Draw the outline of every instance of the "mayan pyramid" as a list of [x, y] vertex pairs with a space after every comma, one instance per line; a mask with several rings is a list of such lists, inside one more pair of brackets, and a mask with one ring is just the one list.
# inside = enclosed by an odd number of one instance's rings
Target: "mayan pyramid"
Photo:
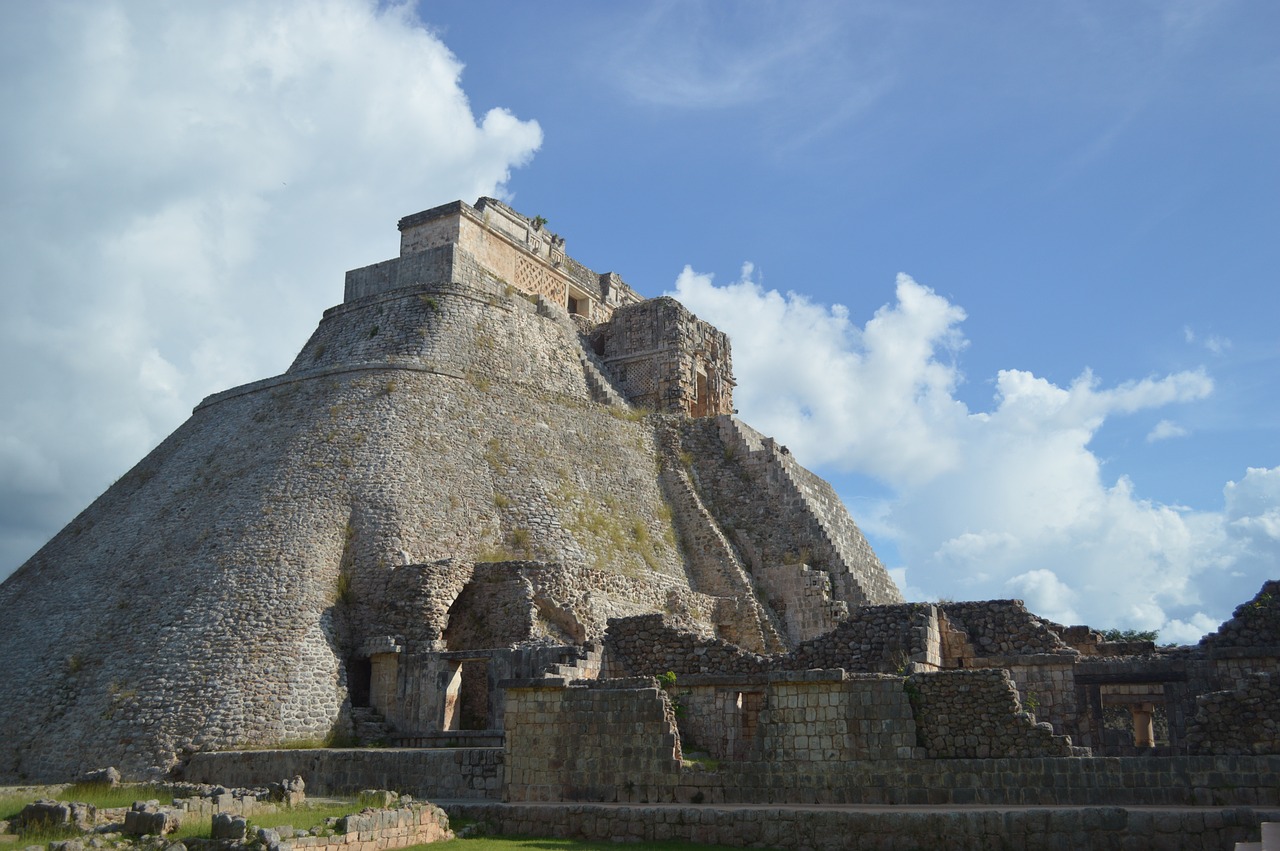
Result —
[[491, 679], [587, 658], [612, 617], [664, 611], [699, 631], [759, 652], [780, 652], [830, 628], [858, 605], [901, 601], [895, 586], [830, 487], [732, 415], [733, 379], [728, 338], [669, 298], [643, 300], [614, 273], [596, 274], [565, 254], [563, 239], [491, 198], [455, 203], [402, 219], [400, 257], [347, 273], [344, 302], [330, 309], [287, 373], [209, 396], [184, 424], [106, 491], [0, 586], [0, 782], [60, 780], [108, 764], [134, 774], [166, 769], [192, 751], [350, 738], [365, 707], [398, 734], [429, 733], [451, 723], [431, 696], [434, 672], [461, 653], [493, 661]]

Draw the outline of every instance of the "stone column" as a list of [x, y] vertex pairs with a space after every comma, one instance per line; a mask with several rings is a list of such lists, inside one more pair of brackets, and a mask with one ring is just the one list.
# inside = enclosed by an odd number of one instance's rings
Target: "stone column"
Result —
[[1153, 721], [1154, 707], [1152, 703], [1131, 704], [1134, 735], [1134, 743], [1136, 747], [1153, 747], [1155, 743]]

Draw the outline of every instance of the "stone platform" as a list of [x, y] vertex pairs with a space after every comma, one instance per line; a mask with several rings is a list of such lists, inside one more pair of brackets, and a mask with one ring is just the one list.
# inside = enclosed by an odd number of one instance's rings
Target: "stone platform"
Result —
[[508, 804], [467, 801], [436, 801], [452, 818], [482, 822], [491, 834], [538, 836], [605, 842], [677, 840], [744, 847], [823, 851], [947, 848], [953, 851], [999, 849], [1155, 849], [1231, 849], [1237, 841], [1257, 840], [1261, 822], [1280, 818], [1280, 809], [1243, 807], [1072, 807], [790, 806], [563, 804]]

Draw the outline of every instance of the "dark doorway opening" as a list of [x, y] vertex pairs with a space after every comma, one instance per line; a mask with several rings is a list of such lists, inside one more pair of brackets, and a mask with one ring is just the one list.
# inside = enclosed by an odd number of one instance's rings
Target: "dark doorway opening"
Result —
[[348, 687], [351, 705], [355, 707], [370, 707], [372, 672], [372, 666], [369, 658], [354, 658], [348, 659], [347, 670]]

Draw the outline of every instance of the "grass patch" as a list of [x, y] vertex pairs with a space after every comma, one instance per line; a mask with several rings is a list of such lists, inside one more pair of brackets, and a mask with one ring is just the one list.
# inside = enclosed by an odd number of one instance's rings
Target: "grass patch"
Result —
[[276, 828], [288, 825], [296, 829], [309, 830], [321, 825], [329, 818], [337, 818], [360, 812], [362, 805], [353, 798], [336, 802], [307, 803], [291, 808], [281, 807], [277, 811], [258, 814], [248, 817], [249, 823], [256, 827], [267, 828]]
[[610, 405], [606, 409], [610, 415], [617, 419], [633, 422], [641, 421], [653, 412], [648, 408], [639, 406], [623, 408], [618, 406]]
[[57, 800], [88, 803], [100, 808], [128, 807], [135, 802], [155, 799], [165, 803], [171, 802], [174, 796], [172, 788], [165, 785], [144, 785], [140, 786], [124, 785], [113, 787], [103, 784], [77, 783], [67, 787], [56, 796]]
[[[353, 798], [339, 801], [327, 801], [320, 803], [305, 803], [296, 807], [280, 806], [275, 812], [264, 812], [248, 817], [251, 833], [258, 828], [277, 828], [288, 825], [296, 830], [311, 830], [322, 825], [327, 819], [338, 818], [359, 812], [363, 806]], [[211, 839], [211, 819], [204, 817], [184, 823], [176, 832], [170, 835], [169, 841], [177, 841], [187, 839]]]

